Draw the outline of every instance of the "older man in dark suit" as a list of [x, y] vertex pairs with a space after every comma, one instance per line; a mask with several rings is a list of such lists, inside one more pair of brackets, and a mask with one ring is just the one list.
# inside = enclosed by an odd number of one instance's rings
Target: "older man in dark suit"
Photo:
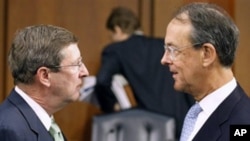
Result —
[[80, 95], [80, 89], [83, 82], [83, 77], [88, 76], [88, 71], [83, 63], [80, 51], [77, 42], [77, 38], [69, 31], [63, 28], [50, 25], [36, 25], [32, 26], [26, 27], [18, 32], [13, 40], [8, 59], [10, 68], [14, 81], [15, 87], [0, 107], [0, 141], [66, 141], [65, 137], [58, 126], [54, 121], [53, 114], [71, 102], [76, 101]]
[[[235, 78], [232, 71], [232, 65], [234, 60], [236, 49], [238, 45], [239, 32], [237, 27], [225, 11], [221, 8], [213, 4], [203, 3], [191, 3], [180, 8], [174, 17], [167, 26], [165, 40], [165, 53], [162, 59], [162, 64], [167, 65], [173, 74], [174, 81], [174, 87], [176, 90], [185, 92], [193, 96], [196, 101], [195, 108], [192, 107], [185, 118], [184, 124], [181, 135], [180, 141], [230, 141], [230, 125], [250, 125], [250, 100], [246, 93], [244, 92]], [[242, 138], [238, 138], [237, 140], [242, 140]]]

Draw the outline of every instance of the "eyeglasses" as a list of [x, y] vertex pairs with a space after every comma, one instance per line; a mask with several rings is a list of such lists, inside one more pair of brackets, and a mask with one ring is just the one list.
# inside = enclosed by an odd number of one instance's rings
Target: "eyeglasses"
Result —
[[197, 43], [193, 44], [193, 45], [180, 48], [172, 47], [173, 46], [164, 45], [165, 52], [170, 56], [170, 58], [172, 61], [176, 59], [177, 55], [183, 51], [184, 50], [188, 48], [192, 48], [190, 47], [201, 45], [201, 43]]
[[71, 67], [76, 67], [77, 70], [80, 71], [82, 66], [84, 65], [82, 61], [83, 60], [80, 61], [76, 64], [69, 65], [55, 66], [49, 66], [49, 68], [58, 68]]

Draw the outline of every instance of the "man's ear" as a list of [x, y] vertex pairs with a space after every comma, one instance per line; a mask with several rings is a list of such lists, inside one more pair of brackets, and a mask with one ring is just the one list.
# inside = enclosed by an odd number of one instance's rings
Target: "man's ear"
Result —
[[40, 83], [48, 87], [49, 87], [51, 83], [50, 82], [50, 72], [49, 74], [50, 70], [50, 69], [46, 67], [40, 67], [37, 71], [37, 78], [39, 82], [40, 80]]
[[217, 57], [217, 53], [215, 48], [214, 45], [213, 45], [210, 43], [204, 43], [202, 46], [202, 50], [203, 62], [203, 66], [206, 67], [210, 65], [215, 61]]

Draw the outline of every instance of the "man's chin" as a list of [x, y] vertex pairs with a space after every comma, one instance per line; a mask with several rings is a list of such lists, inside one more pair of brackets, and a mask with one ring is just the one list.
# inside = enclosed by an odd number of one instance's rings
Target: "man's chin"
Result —
[[71, 94], [71, 98], [70, 96], [68, 100], [69, 103], [77, 101], [79, 101], [80, 97], [80, 93], [76, 93], [72, 95]]
[[74, 95], [72, 99], [72, 101], [79, 101], [80, 97], [80, 93], [78, 93]]
[[180, 91], [180, 92], [184, 90], [182, 89], [181, 85], [176, 82], [174, 84], [174, 88], [176, 91]]

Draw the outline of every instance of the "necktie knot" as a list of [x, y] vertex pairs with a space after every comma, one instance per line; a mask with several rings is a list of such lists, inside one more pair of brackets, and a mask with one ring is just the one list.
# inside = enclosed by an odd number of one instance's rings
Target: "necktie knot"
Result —
[[201, 111], [202, 111], [202, 109], [198, 103], [196, 103], [196, 104], [192, 106], [187, 115], [189, 118], [196, 118]]
[[197, 103], [191, 107], [186, 116], [184, 122], [182, 131], [180, 141], [187, 141], [189, 137], [192, 132], [197, 118], [199, 114], [202, 110], [202, 109], [198, 103]]

